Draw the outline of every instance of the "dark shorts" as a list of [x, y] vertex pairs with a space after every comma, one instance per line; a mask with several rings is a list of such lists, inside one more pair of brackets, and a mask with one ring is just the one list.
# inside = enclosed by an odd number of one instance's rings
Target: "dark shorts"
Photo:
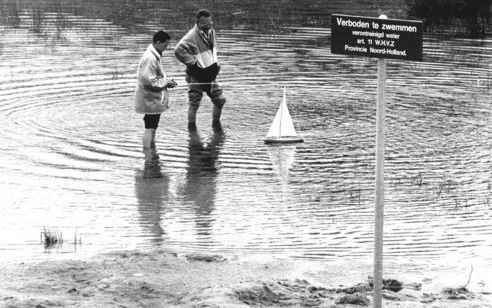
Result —
[[145, 128], [148, 129], [155, 129], [159, 126], [158, 125], [160, 118], [161, 115], [159, 114], [145, 114], [145, 115], [143, 118], [143, 119], [145, 123]]

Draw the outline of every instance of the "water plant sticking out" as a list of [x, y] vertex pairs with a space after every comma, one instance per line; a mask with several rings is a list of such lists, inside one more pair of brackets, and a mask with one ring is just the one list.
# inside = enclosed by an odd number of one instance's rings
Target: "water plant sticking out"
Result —
[[[76, 246], [77, 245], [81, 245], [82, 243], [81, 236], [82, 235], [78, 234], [77, 233], [77, 229], [74, 234], [74, 240], [73, 244]], [[78, 237], [77, 239], [77, 234], [78, 236]]]
[[51, 248], [60, 246], [63, 242], [63, 236], [61, 232], [60, 232], [56, 229], [52, 229], [44, 227], [43, 226], [43, 230], [40, 235], [41, 239], [41, 241], [44, 245], [45, 248]]

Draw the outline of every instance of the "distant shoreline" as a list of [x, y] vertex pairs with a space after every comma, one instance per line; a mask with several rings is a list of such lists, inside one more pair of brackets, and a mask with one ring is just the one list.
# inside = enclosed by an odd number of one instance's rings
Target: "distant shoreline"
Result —
[[[376, 17], [383, 13], [391, 19], [414, 19], [423, 20], [426, 30], [430, 33], [464, 34], [469, 32], [469, 17], [465, 19], [433, 16], [443, 10], [428, 13], [433, 7], [408, 7], [405, 0], [392, 1], [388, 0], [382, 0], [372, 3], [352, 1], [331, 3], [326, 1], [304, 1], [300, 0], [274, 1], [233, 0], [221, 4], [210, 0], [203, 5], [213, 11], [217, 28], [222, 29], [254, 29], [264, 31], [274, 31], [286, 26], [307, 27], [330, 27], [330, 17], [332, 13], [362, 16], [372, 16]], [[43, 12], [65, 13], [104, 19], [115, 23], [135, 32], [148, 31], [144, 25], [153, 24], [169, 29], [188, 29], [194, 22], [193, 17], [194, 13], [199, 7], [195, 0], [173, 0], [164, 2], [135, 0], [118, 0], [110, 2], [103, 2], [92, 0], [71, 0], [62, 2], [55, 0], [6, 0], [0, 6], [2, 13], [0, 17], [0, 22], [15, 26], [20, 20], [21, 11], [29, 10], [33, 12], [33, 26], [40, 25]], [[422, 14], [422, 18], [409, 16], [413, 13], [416, 17]], [[486, 31], [491, 31], [489, 24]], [[450, 12], [441, 14], [455, 14]]]

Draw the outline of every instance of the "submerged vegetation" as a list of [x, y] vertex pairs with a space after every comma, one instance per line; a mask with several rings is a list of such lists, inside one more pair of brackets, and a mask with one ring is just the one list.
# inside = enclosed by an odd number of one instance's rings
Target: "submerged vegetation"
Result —
[[35, 32], [41, 30], [43, 12], [64, 13], [103, 19], [113, 22], [133, 31], [145, 24], [156, 24], [168, 29], [187, 29], [193, 22], [193, 15], [196, 10], [203, 7], [209, 8], [214, 14], [216, 24], [221, 28], [256, 28], [264, 30], [270, 30], [285, 26], [330, 27], [330, 14], [335, 13], [370, 16], [377, 16], [383, 12], [391, 18], [414, 18], [424, 20], [426, 31], [437, 31], [450, 30], [454, 32], [465, 32], [473, 35], [484, 34], [490, 30], [490, 14], [491, 0], [400, 0], [396, 1], [384, 0], [366, 2], [353, 0], [349, 1], [297, 0], [232, 0], [228, 1], [208, 0], [195, 1], [191, 0], [169, 0], [165, 1], [151, 0], [114, 0], [101, 2], [97, 0], [4, 0], [1, 5], [1, 22], [17, 28], [21, 20], [21, 12], [31, 12], [32, 26]]

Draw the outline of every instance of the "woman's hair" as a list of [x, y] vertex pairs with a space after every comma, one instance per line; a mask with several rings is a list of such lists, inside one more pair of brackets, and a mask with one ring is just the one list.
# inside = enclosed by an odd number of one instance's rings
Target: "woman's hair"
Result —
[[171, 36], [167, 33], [163, 31], [157, 31], [153, 36], [153, 43], [160, 42], [165, 42], [171, 39]]

